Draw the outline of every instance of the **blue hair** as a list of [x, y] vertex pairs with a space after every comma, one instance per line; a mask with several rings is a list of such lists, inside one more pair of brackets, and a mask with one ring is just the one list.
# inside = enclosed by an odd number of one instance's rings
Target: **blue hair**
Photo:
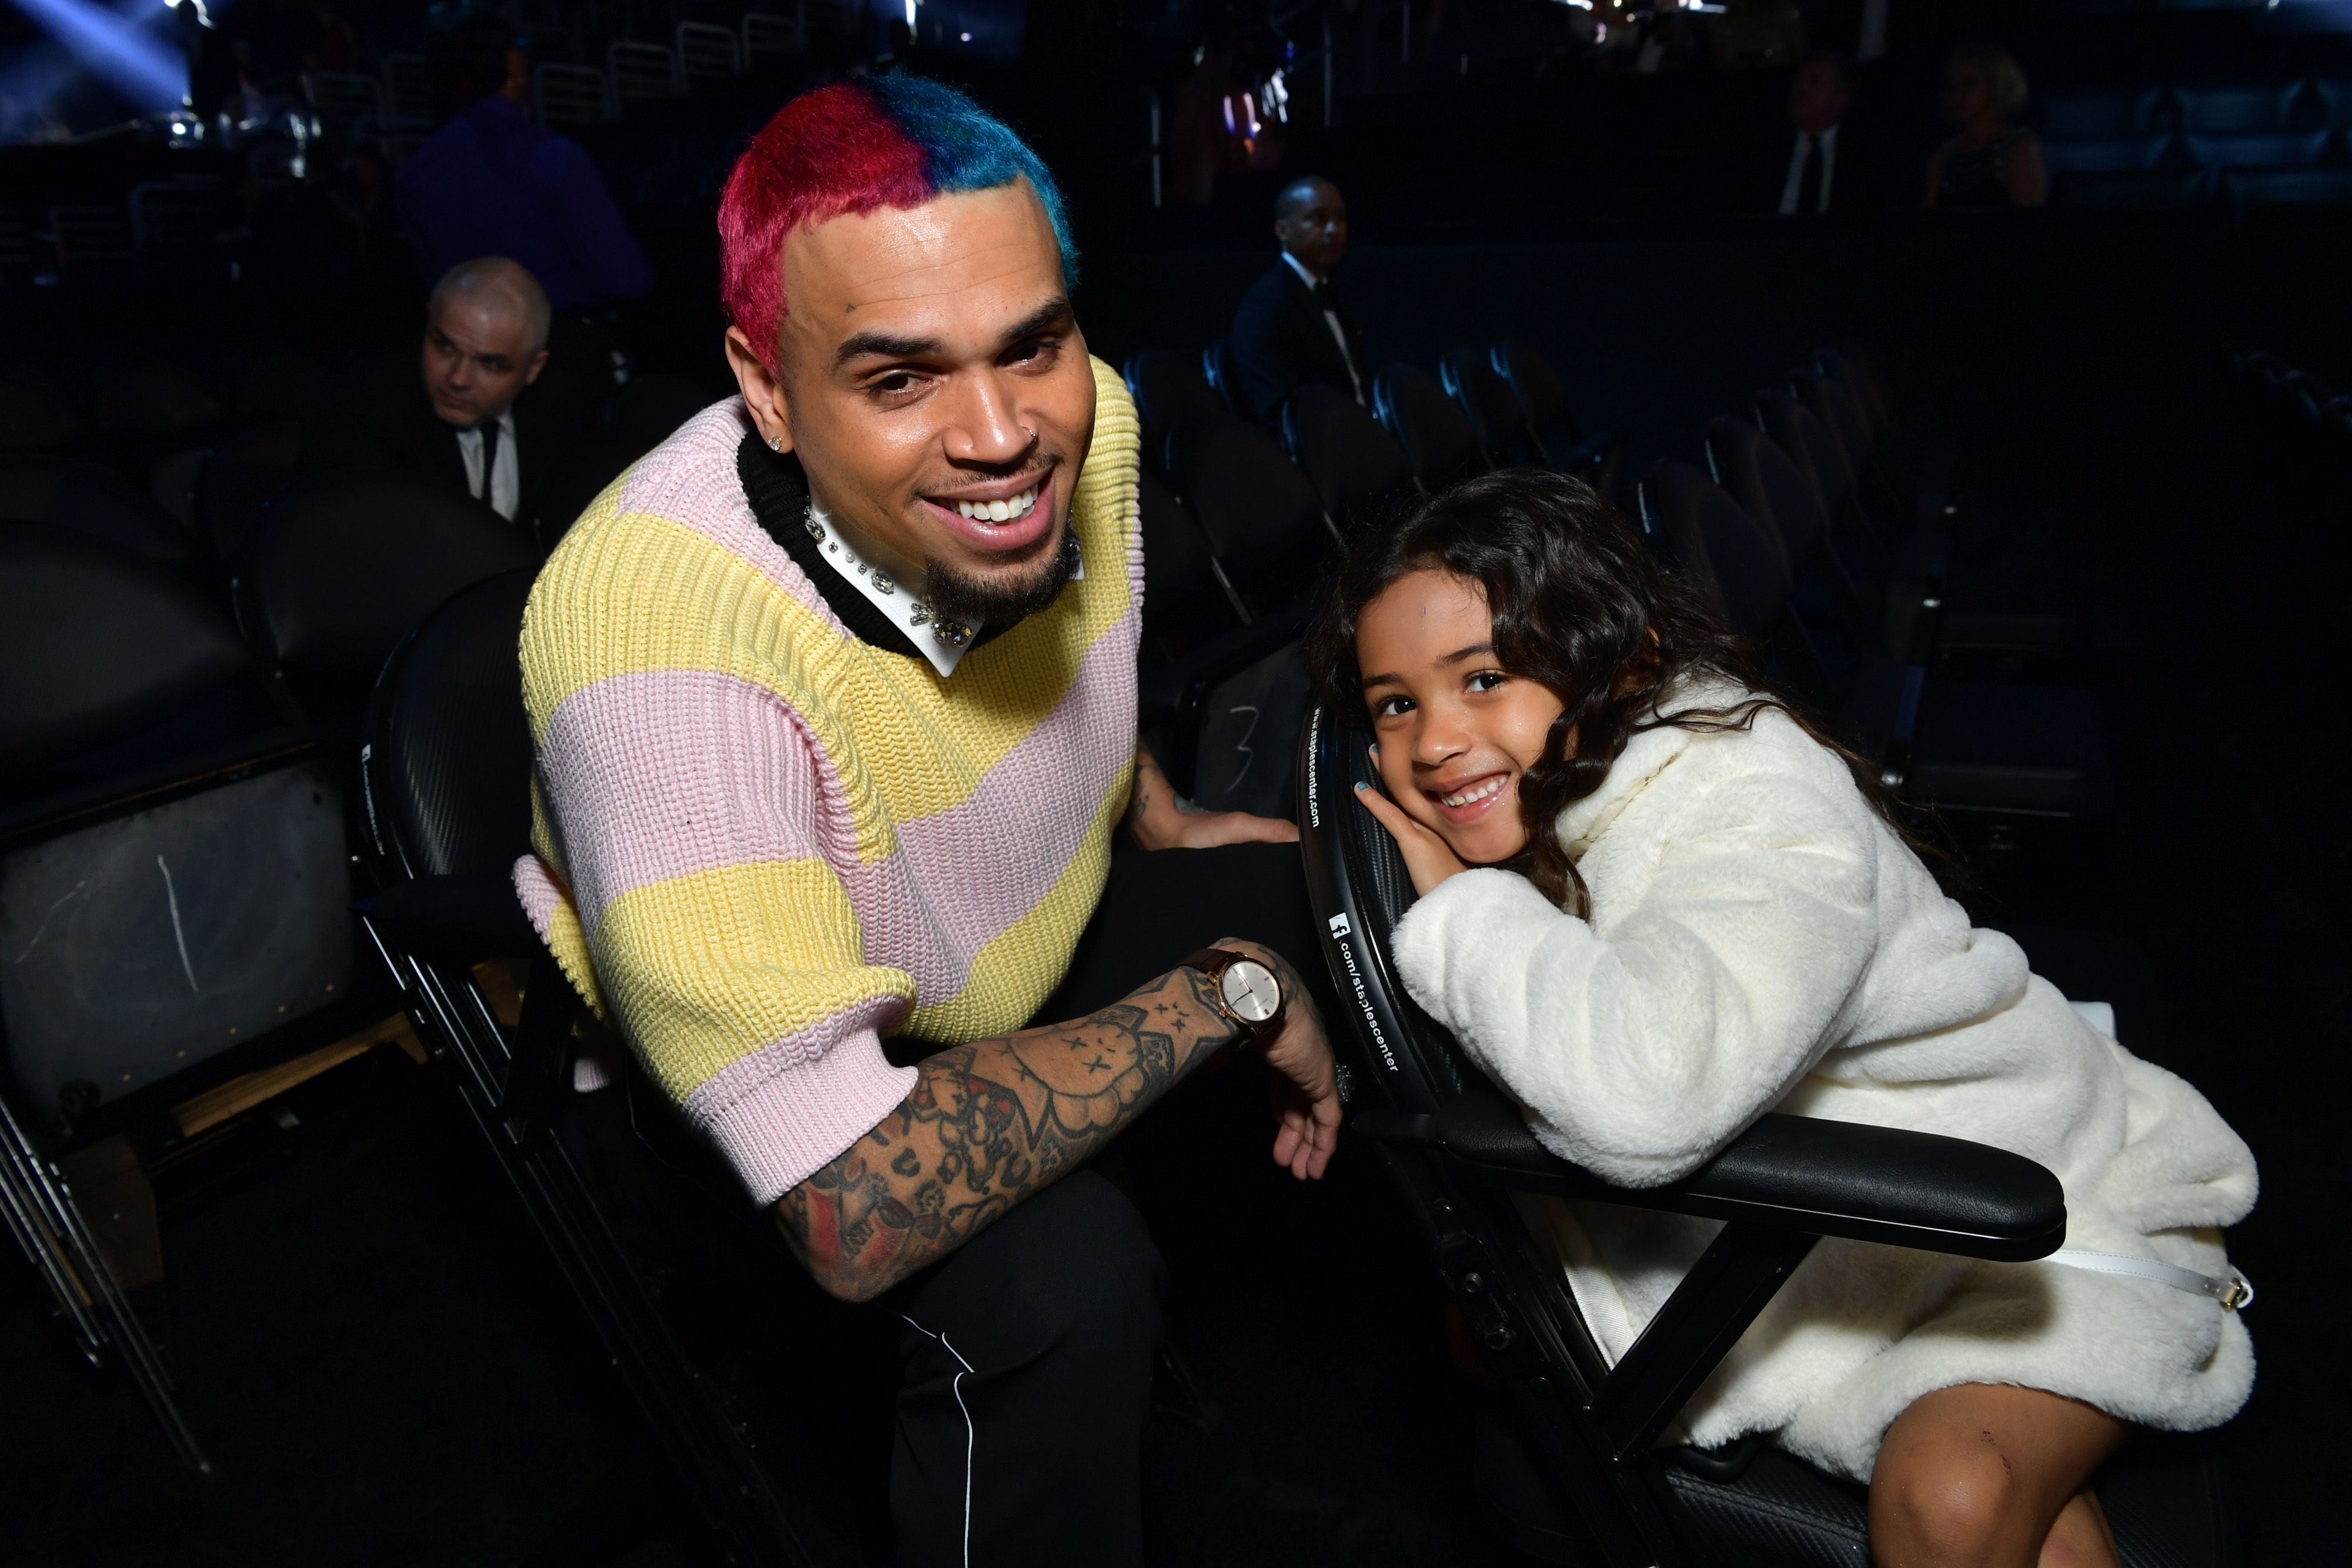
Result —
[[1063, 195], [1041, 160], [1012, 130], [961, 91], [942, 84], [910, 76], [894, 75], [869, 79], [865, 85], [881, 110], [923, 154], [925, 178], [940, 194], [992, 189], [1011, 183], [1017, 177], [1026, 179], [1043, 204], [1057, 243], [1066, 287], [1076, 285], [1079, 256], [1070, 233]]

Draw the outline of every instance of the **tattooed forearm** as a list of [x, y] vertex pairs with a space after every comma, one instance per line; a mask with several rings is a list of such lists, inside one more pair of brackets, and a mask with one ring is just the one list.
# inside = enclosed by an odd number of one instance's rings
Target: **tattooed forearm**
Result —
[[1077, 1166], [1186, 1073], [1234, 1036], [1212, 1002], [1208, 980], [1191, 968], [1180, 968], [1089, 1019], [947, 1049], [924, 1061], [909, 1097], [867, 1134], [777, 1202], [777, 1215], [789, 1243], [829, 1292], [851, 1300], [866, 1300], [959, 1246], [1020, 1200]]

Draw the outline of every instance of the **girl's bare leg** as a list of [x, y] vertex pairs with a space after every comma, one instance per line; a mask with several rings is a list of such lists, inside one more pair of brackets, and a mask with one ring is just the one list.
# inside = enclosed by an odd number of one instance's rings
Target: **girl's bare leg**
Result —
[[2083, 1487], [2126, 1435], [2124, 1424], [2085, 1404], [2045, 1392], [2003, 1385], [1967, 1385], [1924, 1396], [1895, 1419], [1880, 1448], [1871, 1487], [1869, 1511], [1872, 1548], [1878, 1568], [2119, 1568], [2103, 1516]]

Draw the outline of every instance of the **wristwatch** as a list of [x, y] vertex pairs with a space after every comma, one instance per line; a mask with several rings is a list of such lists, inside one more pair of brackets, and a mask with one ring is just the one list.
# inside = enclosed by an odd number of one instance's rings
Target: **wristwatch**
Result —
[[1212, 982], [1213, 997], [1221, 1014], [1243, 1031], [1253, 1045], [1263, 1048], [1281, 1033], [1287, 999], [1278, 977], [1268, 966], [1233, 949], [1208, 946], [1181, 960], [1183, 967], [1194, 967]]

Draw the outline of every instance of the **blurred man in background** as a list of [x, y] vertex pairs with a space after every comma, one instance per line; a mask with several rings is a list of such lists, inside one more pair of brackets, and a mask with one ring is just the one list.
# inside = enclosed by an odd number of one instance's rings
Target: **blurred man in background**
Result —
[[1849, 75], [1843, 61], [1827, 57], [1814, 57], [1800, 66], [1791, 85], [1788, 110], [1795, 135], [1777, 208], [1780, 216], [1818, 216], [1830, 213], [1838, 190], [1835, 178], [1841, 125], [1852, 102]]
[[526, 111], [531, 80], [528, 57], [500, 33], [472, 28], [448, 47], [440, 61], [454, 97], [467, 101], [399, 169], [398, 204], [401, 225], [425, 278], [437, 278], [471, 256], [510, 256], [531, 273], [555, 312], [635, 298], [653, 288], [653, 275], [593, 162], [578, 143], [534, 124]]
[[1359, 333], [1332, 297], [1330, 276], [1345, 256], [1349, 236], [1347, 206], [1342, 193], [1329, 181], [1310, 175], [1291, 183], [1277, 197], [1273, 232], [1283, 250], [1277, 262], [1243, 298], [1230, 335], [1235, 379], [1251, 416], [1270, 423], [1283, 399], [1303, 385], [1328, 384], [1367, 402], [1370, 378]]

